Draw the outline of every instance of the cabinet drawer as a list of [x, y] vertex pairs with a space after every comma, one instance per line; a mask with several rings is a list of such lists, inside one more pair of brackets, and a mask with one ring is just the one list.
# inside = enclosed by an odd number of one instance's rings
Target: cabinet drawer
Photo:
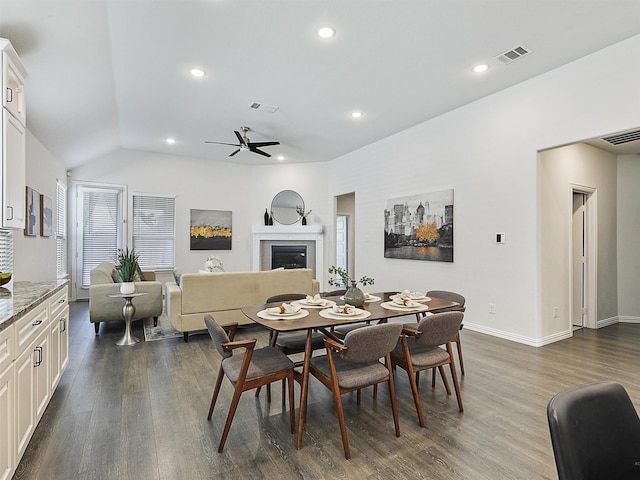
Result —
[[16, 356], [20, 356], [33, 340], [43, 331], [48, 327], [48, 306], [46, 302], [43, 302], [14, 323], [16, 330]]
[[0, 332], [0, 372], [4, 371], [6, 367], [10, 365], [16, 357], [15, 352], [15, 343], [14, 326], [10, 324], [10, 326], [1, 331]]
[[64, 310], [68, 305], [68, 287], [66, 286], [58, 292], [51, 296], [49, 300], [50, 310], [50, 317], [54, 318], [58, 315], [60, 311]]

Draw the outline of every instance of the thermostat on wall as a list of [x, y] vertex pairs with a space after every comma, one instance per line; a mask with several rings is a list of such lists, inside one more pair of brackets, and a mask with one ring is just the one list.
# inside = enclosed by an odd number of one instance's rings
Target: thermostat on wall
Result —
[[505, 243], [505, 233], [497, 233], [496, 236], [496, 243], [503, 244]]

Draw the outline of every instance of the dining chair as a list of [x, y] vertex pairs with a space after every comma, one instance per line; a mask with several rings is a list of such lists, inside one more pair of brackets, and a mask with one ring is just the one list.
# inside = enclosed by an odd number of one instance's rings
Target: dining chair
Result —
[[408, 375], [420, 426], [424, 428], [424, 419], [420, 403], [416, 373], [425, 370], [439, 368], [447, 393], [451, 395], [451, 390], [443, 367], [449, 364], [460, 413], [464, 411], [451, 342], [459, 330], [464, 314], [460, 312], [443, 312], [421, 318], [416, 329], [404, 324], [400, 341], [391, 353], [392, 364], [405, 370]]
[[[211, 419], [221, 386], [223, 377], [227, 377], [234, 387], [234, 392], [221, 439], [218, 449], [219, 454], [223, 450], [240, 398], [243, 392], [280, 380], [288, 383], [291, 433], [295, 433], [294, 380], [294, 363], [283, 353], [271, 346], [255, 349], [256, 339], [233, 341], [238, 323], [222, 326], [218, 325], [211, 315], [206, 315], [204, 321], [215, 346], [222, 357], [209, 410], [207, 421]], [[245, 350], [243, 355], [233, 355], [233, 351], [240, 348]]]
[[552, 444], [559, 480], [587, 479], [640, 479], [640, 420], [632, 402], [623, 386], [613, 381], [601, 381], [568, 388], [555, 395], [548, 403], [547, 414]]
[[[403, 328], [399, 323], [371, 325], [348, 333], [344, 339], [344, 343], [338, 342], [331, 338], [325, 338], [326, 354], [311, 358], [310, 365], [310, 373], [315, 377], [332, 392], [338, 418], [345, 456], [346, 460], [351, 458], [342, 402], [341, 395], [384, 382], [388, 382], [396, 436], [400, 437], [400, 433], [393, 377], [391, 366], [390, 352], [397, 344]], [[382, 357], [386, 358], [384, 364], [379, 361]]]
[[[431, 290], [426, 293], [426, 296], [431, 297], [440, 298], [458, 303], [458, 306], [450, 308], [449, 311], [457, 311], [464, 312], [466, 311], [465, 302], [466, 300], [464, 296], [455, 292], [440, 290]], [[461, 345], [460, 332], [463, 328], [463, 324], [461, 324], [458, 333], [453, 341], [456, 345], [460, 367], [461, 375], [465, 375], [465, 371]]]

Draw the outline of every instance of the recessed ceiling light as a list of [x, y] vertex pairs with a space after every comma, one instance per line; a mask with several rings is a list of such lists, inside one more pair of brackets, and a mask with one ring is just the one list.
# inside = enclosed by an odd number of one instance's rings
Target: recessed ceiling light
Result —
[[336, 32], [334, 28], [326, 26], [322, 27], [318, 30], [318, 35], [322, 38], [326, 38], [324, 39], [330, 38], [334, 36]]
[[280, 155], [276, 158], [280, 161], [284, 161], [285, 159], [285, 157], [281, 155]]
[[175, 144], [176, 142], [177, 141], [173, 138], [169, 137], [170, 138], [166, 138], [166, 143], [171, 144]]
[[354, 118], [359, 118], [363, 116], [363, 113], [359, 111], [355, 111], [351, 113], [351, 116]]
[[205, 76], [206, 72], [203, 70], [198, 68], [194, 68], [190, 70], [191, 75], [192, 75], [195, 77], [201, 77]]
[[473, 70], [476, 73], [482, 73], [488, 70], [489, 69], [489, 65], [485, 64], [479, 64], [474, 67]]

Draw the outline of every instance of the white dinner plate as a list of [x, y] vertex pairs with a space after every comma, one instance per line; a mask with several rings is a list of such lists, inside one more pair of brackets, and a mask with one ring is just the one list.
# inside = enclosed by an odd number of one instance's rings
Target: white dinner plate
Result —
[[416, 312], [428, 310], [428, 306], [420, 304], [414, 307], [408, 307], [403, 305], [399, 305], [392, 302], [384, 302], [379, 305], [383, 308], [390, 310], [401, 311], [412, 312]]
[[263, 319], [270, 320], [291, 320], [298, 319], [306, 317], [310, 313], [306, 310], [302, 309], [300, 311], [294, 314], [274, 314], [270, 313], [266, 310], [258, 311], [257, 316]]
[[[431, 298], [423, 295], [420, 297], [409, 297], [409, 299], [413, 300], [413, 301], [422, 303], [427, 302], [431, 300]], [[389, 298], [393, 300], [400, 297], [400, 294], [394, 294], [396, 295], [391, 295]]]
[[325, 300], [321, 303], [312, 302], [310, 303], [303, 299], [295, 301], [291, 304], [305, 308], [324, 308], [331, 307], [336, 304], [334, 301], [329, 300]]
[[371, 316], [371, 312], [364, 310], [359, 310], [359, 314], [353, 315], [338, 314], [329, 309], [324, 309], [319, 312], [319, 315], [324, 318], [332, 319], [336, 320], [345, 319], [365, 319]]

